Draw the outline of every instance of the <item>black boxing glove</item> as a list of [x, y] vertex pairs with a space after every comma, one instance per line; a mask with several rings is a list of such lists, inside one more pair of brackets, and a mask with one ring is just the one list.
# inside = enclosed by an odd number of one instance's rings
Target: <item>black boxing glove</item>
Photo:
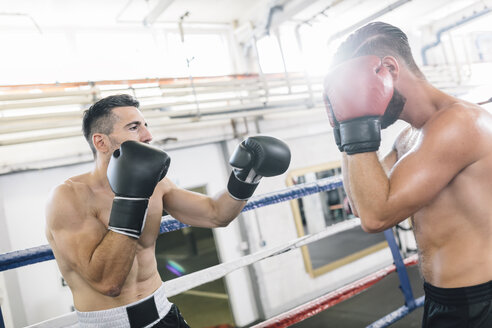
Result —
[[252, 196], [262, 177], [269, 177], [279, 175], [286, 171], [290, 163], [291, 155], [290, 150], [286, 143], [273, 137], [267, 136], [254, 136], [246, 139], [238, 146], [230, 158], [229, 162], [233, 169], [230, 176], [227, 188], [231, 196], [238, 200], [246, 200]]
[[159, 149], [146, 144], [135, 141], [126, 141], [121, 144], [120, 148], [115, 151], [111, 157], [108, 167], [107, 174], [109, 183], [115, 195], [113, 202], [110, 216], [108, 229], [118, 233], [130, 236], [138, 239], [144, 227], [149, 199], [153, 192], [158, 182], [163, 179], [167, 172], [170, 164], [170, 158], [167, 153]]

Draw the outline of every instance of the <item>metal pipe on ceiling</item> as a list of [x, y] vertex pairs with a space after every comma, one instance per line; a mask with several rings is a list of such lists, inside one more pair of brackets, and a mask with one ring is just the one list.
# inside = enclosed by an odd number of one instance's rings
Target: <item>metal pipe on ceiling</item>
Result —
[[421, 50], [421, 54], [423, 63], [423, 65], [428, 65], [427, 51], [437, 46], [441, 43], [442, 34], [462, 25], [491, 12], [492, 8], [485, 6], [481, 11], [475, 12], [471, 15], [467, 17], [464, 17], [450, 24], [439, 29], [436, 33], [436, 41], [435, 41], [423, 46]]
[[160, 0], [155, 6], [147, 15], [143, 20], [143, 25], [146, 26], [151, 26], [174, 1], [175, 0]]
[[0, 12], [0, 16], [9, 16], [24, 17], [28, 18], [32, 23], [40, 34], [43, 34], [43, 32], [41, 28], [35, 20], [30, 14], [24, 13], [16, 13]]

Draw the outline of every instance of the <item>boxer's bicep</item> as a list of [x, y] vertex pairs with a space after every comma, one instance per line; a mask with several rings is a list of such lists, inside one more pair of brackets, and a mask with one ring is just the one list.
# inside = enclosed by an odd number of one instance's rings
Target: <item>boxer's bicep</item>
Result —
[[176, 185], [169, 180], [165, 178], [166, 187], [163, 193], [163, 207], [170, 215], [181, 222], [192, 226], [203, 227], [215, 227], [210, 220], [215, 216], [215, 209], [211, 198], [205, 195], [201, 194], [177, 187]]
[[95, 217], [86, 217], [86, 213], [85, 209], [79, 207], [71, 191], [62, 185], [53, 192], [46, 208], [47, 229], [50, 236], [50, 243], [58, 260], [63, 262], [64, 265], [68, 265], [71, 269], [84, 275], [94, 251], [103, 238], [107, 231], [102, 222]]

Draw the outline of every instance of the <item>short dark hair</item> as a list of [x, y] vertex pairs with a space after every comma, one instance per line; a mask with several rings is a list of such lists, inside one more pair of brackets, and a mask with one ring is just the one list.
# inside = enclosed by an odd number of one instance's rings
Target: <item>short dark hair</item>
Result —
[[84, 111], [83, 115], [82, 130], [85, 138], [89, 144], [89, 145], [95, 157], [96, 155], [96, 149], [92, 142], [92, 137], [94, 133], [102, 133], [108, 135], [112, 132], [116, 117], [112, 112], [112, 109], [118, 107], [124, 107], [129, 106], [139, 108], [139, 102], [129, 94], [120, 94], [106, 97], [94, 103], [91, 107]]
[[381, 57], [389, 55], [394, 57], [403, 61], [412, 72], [417, 76], [421, 78], [425, 78], [423, 74], [416, 64], [412, 55], [407, 36], [401, 29], [389, 24], [381, 22], [374, 22], [366, 25], [357, 30], [348, 37], [339, 47], [333, 59], [333, 67], [349, 59], [361, 56], [370, 55], [375, 55]]

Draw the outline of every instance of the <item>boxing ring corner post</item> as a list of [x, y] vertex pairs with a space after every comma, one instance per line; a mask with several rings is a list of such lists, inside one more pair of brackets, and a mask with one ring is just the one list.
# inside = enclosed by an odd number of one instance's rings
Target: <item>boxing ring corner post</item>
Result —
[[424, 299], [425, 301], [424, 295], [414, 300], [414, 307], [412, 308], [406, 305], [404, 305], [396, 310], [385, 316], [379, 319], [365, 328], [379, 328], [386, 327], [392, 324], [406, 316], [411, 313], [415, 309], [424, 305]]
[[386, 229], [384, 234], [393, 257], [396, 272], [397, 272], [400, 284], [400, 289], [403, 294], [405, 302], [403, 306], [383, 317], [374, 322], [365, 328], [375, 328], [386, 327], [403, 318], [419, 307], [423, 306], [425, 298], [424, 296], [415, 299], [413, 295], [407, 270], [396, 242], [392, 229]]

